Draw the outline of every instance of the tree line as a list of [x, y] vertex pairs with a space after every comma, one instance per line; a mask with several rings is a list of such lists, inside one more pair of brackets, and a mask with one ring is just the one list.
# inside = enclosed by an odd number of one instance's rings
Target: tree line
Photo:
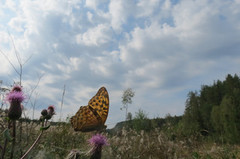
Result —
[[182, 133], [187, 136], [195, 134], [201, 132], [206, 132], [205, 134], [209, 135], [217, 141], [229, 143], [240, 143], [240, 89], [240, 80], [239, 76], [235, 74], [234, 76], [228, 74], [224, 81], [217, 80], [211, 85], [202, 85], [200, 92], [194, 91], [189, 92], [186, 102], [185, 112], [181, 121], [179, 124], [182, 129]]

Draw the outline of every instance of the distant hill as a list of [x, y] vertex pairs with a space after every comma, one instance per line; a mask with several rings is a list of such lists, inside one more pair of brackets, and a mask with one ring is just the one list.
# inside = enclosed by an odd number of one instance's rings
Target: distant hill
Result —
[[156, 128], [165, 129], [163, 128], [167, 125], [173, 125], [171, 126], [177, 125], [182, 118], [182, 116], [167, 116], [166, 118], [162, 118], [146, 119], [136, 119], [125, 121], [120, 122], [116, 124], [114, 128], [110, 129], [107, 129], [107, 132], [111, 134], [115, 134], [119, 132], [124, 128], [129, 129], [133, 129], [138, 131], [143, 130], [148, 131], [152, 130]]

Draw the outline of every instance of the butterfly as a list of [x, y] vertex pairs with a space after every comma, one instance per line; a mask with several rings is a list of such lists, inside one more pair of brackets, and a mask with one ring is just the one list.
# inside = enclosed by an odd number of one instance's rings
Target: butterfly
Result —
[[87, 106], [81, 106], [75, 115], [71, 117], [70, 122], [71, 120], [71, 124], [75, 131], [89, 132], [90, 131], [96, 130], [100, 130], [107, 127], [104, 124], [107, 118], [109, 109], [109, 96], [107, 91], [105, 87], [101, 87], [98, 91], [95, 96], [90, 99]]

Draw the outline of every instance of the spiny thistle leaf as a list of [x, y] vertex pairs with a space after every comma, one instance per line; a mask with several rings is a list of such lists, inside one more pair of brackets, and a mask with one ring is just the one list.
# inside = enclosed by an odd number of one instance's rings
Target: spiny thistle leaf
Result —
[[11, 136], [8, 128], [7, 128], [3, 131], [4, 139], [5, 137], [8, 141], [12, 141], [13, 139]]
[[45, 127], [41, 127], [40, 130], [42, 131], [46, 130], [51, 126], [49, 125]]

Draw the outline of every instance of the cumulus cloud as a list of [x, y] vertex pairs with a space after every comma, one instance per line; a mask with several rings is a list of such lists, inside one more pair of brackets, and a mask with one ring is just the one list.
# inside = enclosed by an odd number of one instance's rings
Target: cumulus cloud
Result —
[[156, 8], [159, 8], [159, 5], [160, 1], [156, 0], [142, 0], [137, 3], [137, 7], [139, 11], [138, 10], [138, 15], [136, 15], [140, 17], [145, 16], [145, 17], [148, 16], [152, 15], [152, 14]]
[[97, 9], [98, 3], [100, 1], [96, 0], [86, 0], [85, 5], [87, 7], [91, 8], [95, 10]]
[[110, 4], [109, 5], [109, 13], [111, 16], [111, 25], [116, 32], [121, 32], [122, 30], [122, 25], [126, 23], [129, 16], [134, 13], [135, 8], [135, 4], [134, 6], [133, 1], [129, 1], [125, 0], [126, 1], [111, 0]]
[[79, 44], [83, 44], [89, 46], [93, 45], [97, 46], [102, 45], [106, 43], [111, 40], [111, 31], [110, 27], [106, 24], [99, 24], [99, 25], [93, 28], [88, 29], [86, 32], [81, 35], [82, 34], [78, 34], [76, 37], [77, 43]]
[[[29, 59], [23, 66], [23, 83], [28, 91], [38, 82], [39, 77], [43, 76], [37, 88], [38, 111], [47, 105], [54, 104], [59, 112], [63, 85], [66, 85], [66, 92], [64, 100], [63, 117], [75, 114], [80, 105], [85, 105], [101, 86], [106, 86], [110, 95], [110, 111], [107, 123], [111, 124], [124, 119], [125, 113], [120, 111], [122, 91], [130, 86], [137, 93], [129, 109], [133, 114], [140, 108], [147, 111], [150, 117], [163, 116], [168, 113], [175, 115], [183, 114], [185, 101], [188, 91], [199, 89], [202, 84], [210, 84], [213, 80], [222, 79], [229, 73], [238, 73], [240, 57], [239, 53], [240, 47], [239, 43], [240, 29], [240, 14], [239, 10], [240, 4], [237, 0], [233, 1], [185, 1], [160, 0], [122, 1], [115, 0], [107, 1], [88, 0], [84, 1], [74, 0], [68, 1], [58, 0], [54, 1], [30, 0], [12, 1], [0, 2], [0, 49], [6, 53], [11, 61], [18, 66], [8, 31], [13, 38], [16, 48], [20, 55], [23, 62]], [[1, 79], [10, 85], [13, 80], [18, 80], [18, 76], [6, 59], [1, 55], [0, 61], [1, 65]], [[31, 104], [27, 106], [31, 110]], [[59, 118], [60, 113], [55, 117]]]

